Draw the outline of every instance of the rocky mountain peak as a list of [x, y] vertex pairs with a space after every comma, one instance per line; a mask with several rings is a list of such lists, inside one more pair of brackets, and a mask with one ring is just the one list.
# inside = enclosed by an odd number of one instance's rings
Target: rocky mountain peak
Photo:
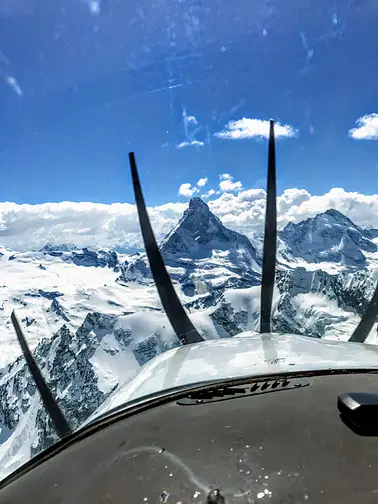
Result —
[[318, 214], [313, 218], [309, 218], [296, 224], [290, 223], [286, 226], [280, 234], [280, 238], [288, 245], [293, 255], [304, 259], [310, 262], [318, 262], [329, 261], [342, 263], [347, 266], [361, 266], [367, 261], [364, 252], [376, 252], [377, 248], [365, 231], [355, 224], [346, 216], [340, 212], [334, 209], [329, 209], [322, 213]]
[[213, 214], [206, 203], [198, 197], [190, 199], [188, 208], [176, 226], [163, 240], [161, 244], [161, 250], [164, 256], [174, 256], [195, 258], [209, 256], [212, 250], [225, 250], [230, 251], [242, 248], [246, 250], [251, 257], [256, 261], [256, 251], [250, 242], [247, 237], [229, 229], [224, 226], [218, 217]]
[[197, 197], [190, 198], [188, 210], [197, 211], [211, 212], [210, 211], [208, 205], [201, 198]]
[[346, 216], [339, 211], [333, 208], [329, 209], [328, 209], [324, 212], [317, 215], [318, 218], [322, 216], [329, 216], [339, 221], [343, 222], [347, 222], [353, 225], [354, 225], [352, 221]]
[[78, 248], [74, 244], [70, 243], [64, 244], [66, 243], [60, 244], [54, 244], [50, 242], [47, 242], [45, 246], [40, 249], [40, 252], [44, 252], [48, 253], [51, 252], [69, 252]]

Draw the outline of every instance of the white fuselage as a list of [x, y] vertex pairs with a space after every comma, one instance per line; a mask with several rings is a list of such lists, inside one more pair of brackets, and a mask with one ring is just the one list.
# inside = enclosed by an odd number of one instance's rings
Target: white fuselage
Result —
[[130, 381], [116, 390], [91, 416], [86, 423], [118, 406], [147, 395], [179, 386], [183, 386], [205, 381], [211, 381], [292, 372], [335, 369], [378, 369], [378, 346], [319, 339], [290, 334], [283, 335], [274, 333], [264, 334], [245, 332], [233, 338], [207, 341], [173, 349], [159, 355], [144, 365]]

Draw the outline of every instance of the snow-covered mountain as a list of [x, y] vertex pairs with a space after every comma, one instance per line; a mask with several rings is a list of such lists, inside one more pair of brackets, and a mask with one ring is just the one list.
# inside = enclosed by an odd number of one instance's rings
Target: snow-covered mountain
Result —
[[[247, 287], [259, 284], [259, 274], [261, 270], [261, 258], [255, 248], [247, 237], [225, 227], [221, 222], [210, 210], [207, 204], [199, 198], [192, 198], [186, 211], [176, 226], [161, 242], [160, 249], [172, 279], [178, 281], [185, 295], [193, 298], [197, 294], [209, 294], [212, 300], [216, 299], [225, 288], [238, 288]], [[152, 280], [152, 278], [146, 258], [144, 254], [137, 254], [129, 259], [123, 266], [119, 281], [123, 282]]]
[[[162, 310], [144, 252], [123, 256], [112, 250], [78, 249], [72, 244], [48, 245], [41, 250], [19, 253], [0, 248], [0, 442], [0, 476], [5, 476], [56, 439], [19, 349], [10, 321], [10, 312], [15, 309], [38, 362], [71, 425], [77, 428], [116, 389], [129, 380], [143, 364], [158, 354], [180, 344]], [[317, 338], [348, 339], [368, 303], [376, 284], [378, 257], [374, 231], [363, 230], [334, 209], [298, 224], [290, 224], [281, 232], [273, 312], [273, 327], [275, 331], [309, 335]], [[205, 339], [227, 338], [258, 327], [260, 306], [261, 244], [253, 244], [248, 238], [225, 227], [200, 198], [193, 198], [183, 216], [175, 227], [162, 241], [161, 250], [179, 296], [193, 323]], [[367, 339], [369, 343], [378, 343], [376, 325]]]
[[[87, 248], [78, 249], [73, 245], [68, 245], [64, 244], [56, 246], [48, 244], [40, 250], [45, 255], [49, 255], [55, 257], [60, 257], [62, 261], [71, 262], [78, 266], [84, 266], [88, 267], [92, 266], [97, 267], [107, 267], [115, 269], [118, 267], [118, 257], [116, 252], [109, 250], [91, 250]], [[14, 259], [17, 256], [13, 256]]]
[[176, 258], [209, 258], [215, 250], [219, 251], [221, 250], [226, 252], [230, 255], [241, 255], [250, 267], [258, 269], [258, 260], [256, 251], [247, 237], [241, 234], [226, 228], [219, 219], [210, 210], [207, 204], [197, 197], [190, 199], [188, 208], [184, 213], [177, 225], [168, 234], [162, 241], [160, 247], [162, 253], [166, 260], [173, 260]]
[[331, 209], [312, 218], [310, 218], [297, 224], [289, 223], [280, 234], [280, 238], [287, 244], [289, 250], [286, 250], [286, 255], [290, 251], [294, 257], [302, 258], [309, 262], [316, 263], [328, 261], [328, 262], [341, 263], [346, 266], [363, 267], [366, 262], [366, 253], [372, 253], [377, 252], [377, 246], [372, 240], [373, 236], [371, 232], [365, 231], [355, 224], [348, 218], [337, 210]]

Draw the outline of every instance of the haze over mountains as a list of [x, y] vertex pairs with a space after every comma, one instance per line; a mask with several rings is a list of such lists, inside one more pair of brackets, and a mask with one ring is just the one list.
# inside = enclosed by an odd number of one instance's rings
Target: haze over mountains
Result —
[[[113, 250], [77, 249], [74, 244], [50, 244], [38, 251], [21, 253], [0, 248], [0, 268], [2, 281], [0, 285], [0, 473], [3, 477], [55, 440], [55, 436], [20, 352], [10, 321], [10, 312], [15, 309], [39, 364], [72, 425], [77, 428], [116, 389], [132, 377], [143, 364], [158, 354], [180, 344], [162, 310], [144, 253], [120, 254]], [[375, 286], [378, 261], [377, 232], [360, 228], [338, 211], [331, 209], [297, 224], [289, 224], [280, 232], [273, 317], [274, 331], [309, 335], [316, 338], [348, 339], [367, 305]], [[261, 268], [261, 242], [226, 228], [201, 199], [193, 197], [179, 222], [161, 242], [161, 250], [178, 293], [194, 324], [205, 339], [232, 337], [241, 332], [256, 329], [259, 321]], [[368, 338], [369, 343], [377, 343], [376, 324]]]

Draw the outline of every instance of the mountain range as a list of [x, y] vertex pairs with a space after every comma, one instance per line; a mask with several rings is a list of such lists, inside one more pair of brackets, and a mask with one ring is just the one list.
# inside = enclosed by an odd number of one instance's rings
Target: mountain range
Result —
[[[65, 414], [74, 428], [84, 422], [115, 389], [129, 380], [143, 364], [156, 355], [180, 344], [161, 308], [145, 253], [121, 254], [114, 250], [77, 249], [74, 244], [49, 244], [38, 251], [18, 253], [0, 247], [0, 324], [0, 477], [4, 476], [57, 440], [20, 351], [10, 321], [10, 312], [15, 309], [36, 359]], [[303, 334], [317, 338], [348, 339], [366, 307], [376, 285], [378, 268], [377, 231], [360, 228], [338, 211], [331, 209], [299, 224], [289, 223], [279, 234], [276, 281], [273, 312], [273, 328], [275, 332]], [[261, 244], [225, 227], [200, 198], [193, 198], [179, 222], [160, 243], [161, 252], [180, 298], [195, 326], [205, 339], [232, 337], [241, 332], [256, 329], [259, 321], [261, 269]], [[376, 324], [368, 337], [368, 342], [377, 343]]]

